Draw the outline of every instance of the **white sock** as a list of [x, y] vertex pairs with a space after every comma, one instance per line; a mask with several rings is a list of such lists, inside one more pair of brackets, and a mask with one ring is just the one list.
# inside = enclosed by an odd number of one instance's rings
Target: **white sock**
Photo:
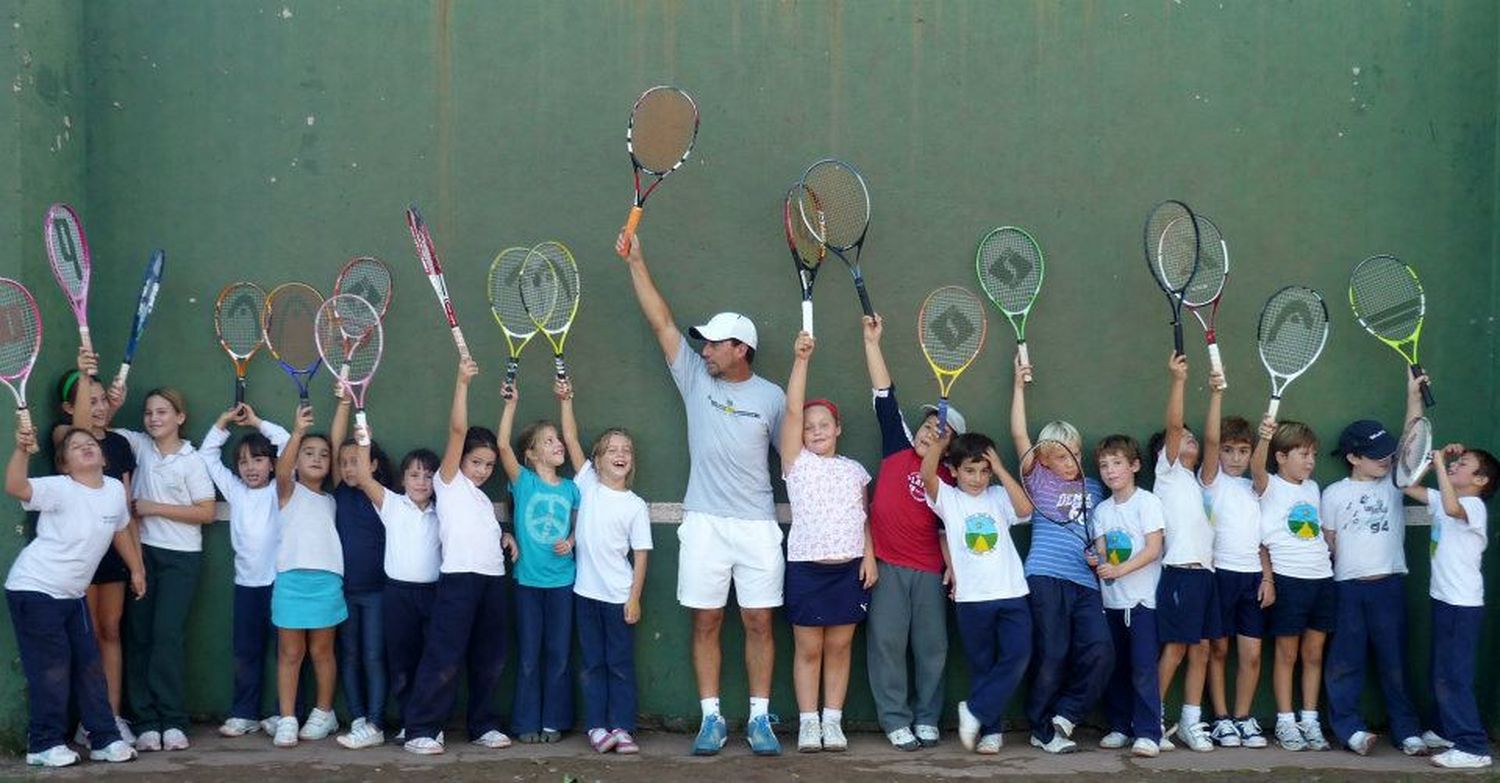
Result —
[[750, 697], [749, 702], [749, 718], [754, 718], [764, 716], [768, 714], [769, 704], [769, 698], [765, 697]]
[[1193, 726], [1200, 722], [1201, 718], [1201, 705], [1191, 705], [1183, 704], [1181, 714], [1181, 723], [1186, 726]]
[[842, 710], [828, 707], [822, 708], [822, 720], [826, 723], [831, 723], [837, 725], [841, 723], [842, 714]]
[[720, 699], [717, 697], [700, 698], [700, 706], [704, 718], [720, 715]]
[[1315, 710], [1302, 710], [1300, 713], [1300, 722], [1318, 722], [1318, 712]]
[[818, 715], [817, 711], [809, 712], [802, 711], [804, 712], [799, 712], [800, 723], [804, 725], [810, 722], [815, 723], [818, 721]]
[[1295, 723], [1295, 714], [1290, 712], [1277, 712], [1277, 723]]

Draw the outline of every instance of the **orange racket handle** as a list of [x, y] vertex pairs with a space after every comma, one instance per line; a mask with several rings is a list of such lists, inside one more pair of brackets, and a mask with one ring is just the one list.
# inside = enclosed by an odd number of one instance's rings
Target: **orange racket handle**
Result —
[[625, 252], [621, 254], [623, 258], [629, 251], [630, 240], [635, 233], [643, 213], [643, 208], [640, 206], [633, 206], [630, 212], [623, 230]]

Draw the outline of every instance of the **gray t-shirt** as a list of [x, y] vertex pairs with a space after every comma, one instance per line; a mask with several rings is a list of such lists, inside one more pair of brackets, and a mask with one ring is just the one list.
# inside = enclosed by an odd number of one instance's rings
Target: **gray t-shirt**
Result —
[[684, 510], [744, 519], [769, 520], [776, 518], [768, 461], [768, 449], [779, 444], [779, 434], [785, 408], [785, 393], [779, 386], [756, 375], [739, 383], [710, 377], [702, 358], [683, 337], [669, 369], [681, 395], [687, 415], [690, 468]]

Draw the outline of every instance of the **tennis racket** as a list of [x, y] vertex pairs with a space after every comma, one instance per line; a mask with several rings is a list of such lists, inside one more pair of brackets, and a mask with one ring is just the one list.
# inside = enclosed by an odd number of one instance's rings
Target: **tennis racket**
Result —
[[813, 311], [812, 294], [814, 282], [822, 260], [826, 257], [826, 247], [807, 230], [800, 217], [797, 206], [803, 198], [812, 200], [816, 199], [800, 182], [788, 190], [784, 203], [783, 220], [785, 235], [798, 277], [802, 298], [802, 330], [811, 335], [813, 331]]
[[1432, 465], [1433, 436], [1431, 422], [1424, 416], [1419, 416], [1407, 423], [1396, 452], [1392, 480], [1398, 487], [1407, 488], [1420, 482]]
[[[26, 384], [40, 350], [42, 331], [40, 314], [32, 294], [18, 281], [0, 277], [0, 380], [14, 397], [19, 425], [26, 430], [34, 430], [26, 400]], [[37, 447], [35, 443], [28, 449], [30, 453], [36, 453]]]
[[918, 314], [918, 342], [937, 380], [940, 396], [938, 415], [938, 433], [945, 432], [949, 393], [955, 380], [971, 365], [983, 346], [987, 328], [983, 305], [978, 296], [965, 288], [957, 286], [945, 286], [935, 290], [926, 297]]
[[80, 344], [89, 354], [93, 351], [87, 315], [88, 298], [91, 276], [91, 253], [77, 213], [67, 204], [57, 203], [48, 208], [44, 221], [44, 240], [51, 269], [58, 284], [68, 301], [77, 322]]
[[523, 272], [533, 251], [525, 247], [512, 247], [501, 251], [492, 262], [488, 277], [488, 292], [492, 315], [498, 325], [507, 344], [508, 353], [504, 389], [513, 386], [517, 377], [519, 355], [538, 331], [523, 301], [522, 288], [529, 278], [523, 278]]
[[1168, 200], [1157, 205], [1148, 216], [1144, 230], [1144, 240], [1146, 263], [1153, 278], [1167, 297], [1172, 316], [1175, 352], [1181, 354], [1184, 348], [1181, 314], [1185, 292], [1189, 287], [1198, 269], [1200, 248], [1198, 222], [1190, 208], [1180, 201]]
[[393, 276], [388, 266], [377, 258], [370, 256], [360, 256], [352, 259], [342, 268], [336, 279], [333, 290], [333, 297], [344, 295], [353, 295], [362, 299], [373, 308], [382, 321], [389, 308], [393, 293]]
[[520, 287], [521, 298], [531, 320], [553, 347], [556, 376], [558, 380], [566, 381], [568, 377], [563, 355], [564, 344], [578, 308], [580, 295], [580, 278], [574, 258], [566, 246], [557, 241], [546, 241], [533, 247], [523, 270], [524, 283]]
[[[1217, 226], [1208, 218], [1202, 215], [1195, 215], [1199, 236], [1199, 267], [1183, 294], [1183, 304], [1202, 326], [1212, 370], [1222, 378], [1224, 370], [1216, 335], [1215, 322], [1224, 287], [1229, 273], [1229, 260], [1227, 244]], [[1227, 380], [1220, 389], [1227, 388]]]
[[428, 229], [416, 205], [412, 204], [406, 209], [406, 221], [416, 249], [417, 255], [438, 299], [461, 359], [466, 362], [471, 360], [471, 355], [457, 320], [437, 253]]
[[1021, 458], [1021, 464], [1041, 465], [1040, 458], [1047, 453], [1062, 453], [1074, 469], [1075, 479], [1065, 480], [1058, 475], [1059, 483], [1048, 487], [1032, 486], [1030, 482], [1022, 482], [1024, 490], [1035, 508], [1035, 513], [1048, 521], [1058, 525], [1079, 539], [1084, 550], [1093, 550], [1094, 542], [1085, 473], [1074, 452], [1064, 443], [1054, 440], [1039, 440]]
[[332, 297], [318, 307], [314, 319], [314, 335], [317, 352], [325, 365], [342, 367], [337, 381], [354, 404], [357, 442], [362, 446], [369, 445], [365, 407], [365, 396], [383, 351], [383, 331], [380, 314], [376, 307], [358, 295], [340, 294]]
[[165, 255], [164, 250], [158, 249], [152, 252], [146, 268], [122, 363], [113, 384], [119, 388], [125, 385], [140, 339], [143, 334], [148, 318], [152, 314], [160, 288], [164, 265]]
[[[695, 102], [683, 91], [675, 87], [663, 85], [646, 90], [635, 102], [627, 129], [627, 148], [633, 167], [634, 195], [631, 209], [623, 230], [626, 249], [630, 244], [629, 239], [636, 231], [647, 199], [668, 175], [680, 168], [690, 155], [698, 134], [699, 114]], [[656, 178], [642, 191], [642, 172]]]
[[860, 264], [860, 256], [868, 229], [871, 207], [867, 185], [861, 174], [850, 164], [831, 158], [815, 162], [804, 172], [799, 209], [805, 227], [812, 236], [842, 259], [851, 273], [865, 316], [874, 316]]
[[[1039, 245], [1029, 233], [1017, 227], [1006, 226], [991, 230], [980, 241], [976, 255], [976, 270], [980, 286], [992, 303], [1010, 322], [1015, 332], [1020, 363], [1025, 367], [1030, 365], [1025, 336], [1026, 321], [1044, 280], [1045, 260]], [[1029, 370], [1023, 378], [1027, 383], [1032, 380]]]
[[222, 289], [216, 300], [214, 314], [215, 331], [221, 346], [231, 359], [235, 373], [235, 404], [244, 403], [248, 365], [253, 356], [265, 342], [264, 321], [266, 294], [259, 286], [246, 282], [235, 282]]
[[264, 328], [266, 344], [272, 355], [297, 385], [300, 405], [308, 405], [310, 383], [321, 363], [315, 332], [315, 319], [324, 299], [320, 293], [305, 283], [293, 282], [279, 285], [267, 295], [264, 318]]
[[[1409, 265], [1390, 255], [1375, 255], [1360, 262], [1351, 273], [1349, 287], [1349, 301], [1356, 319], [1367, 332], [1398, 352], [1408, 362], [1413, 378], [1422, 375], [1423, 371], [1418, 361], [1418, 344], [1425, 316], [1425, 294], [1416, 273]], [[1422, 382], [1420, 389], [1425, 408], [1436, 404], [1428, 383]]]
[[1259, 355], [1270, 377], [1272, 395], [1265, 415], [1275, 419], [1284, 389], [1315, 362], [1326, 344], [1330, 326], [1326, 305], [1321, 295], [1311, 288], [1293, 285], [1285, 287], [1274, 293], [1265, 304], [1260, 314], [1257, 333]]

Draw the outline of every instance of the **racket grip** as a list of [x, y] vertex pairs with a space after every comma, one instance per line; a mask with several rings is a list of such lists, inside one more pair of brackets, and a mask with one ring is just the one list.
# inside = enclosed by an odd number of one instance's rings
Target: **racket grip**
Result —
[[863, 278], [856, 279], [856, 288], [864, 315], [873, 317], [875, 313], [865, 286]]
[[245, 402], [246, 382], [245, 377], [236, 377], [235, 386], [235, 392], [234, 401], [237, 406]]
[[1280, 396], [1273, 396], [1270, 400], [1265, 416], [1274, 420], [1277, 415], [1281, 401]]
[[[1435, 399], [1430, 388], [1430, 384], [1424, 381], [1420, 385], [1419, 390], [1423, 401], [1424, 407], [1429, 408], [1435, 405]], [[1413, 377], [1419, 377], [1425, 372], [1419, 364], [1413, 364], [1409, 367]]]
[[127, 380], [131, 366], [130, 362], [123, 362], [120, 367], [116, 377], [114, 380], [112, 385], [117, 386], [124, 386]]
[[1182, 325], [1180, 320], [1174, 320], [1172, 323], [1173, 329], [1175, 354], [1184, 354], [1184, 342]]
[[809, 300], [802, 300], [802, 330], [810, 335], [813, 335], [813, 303]]
[[78, 332], [81, 346], [89, 353], [93, 353], [93, 348], [91, 340], [90, 328], [85, 324], [80, 323], [78, 327]]
[[452, 336], [456, 347], [462, 360], [466, 362], [472, 361], [471, 355], [460, 327], [455, 324], [451, 329]]
[[[1210, 342], [1207, 346], [1212, 371], [1223, 379], [1224, 371], [1221, 355], [1219, 348], [1216, 342]], [[1228, 388], [1227, 380], [1224, 380], [1221, 390]]]
[[514, 395], [513, 390], [518, 370], [518, 361], [516, 357], [509, 357], [507, 360], [504, 385], [502, 388], [502, 398], [507, 399], [511, 399]]
[[620, 257], [624, 257], [629, 253], [630, 240], [635, 234], [643, 213], [643, 208], [638, 205], [632, 207], [622, 231], [625, 240], [624, 245], [624, 251]]
[[[1030, 367], [1028, 346], [1024, 340], [1019, 340], [1017, 344], [1017, 351], [1019, 363], [1024, 367]], [[1033, 380], [1031, 371], [1028, 368], [1023, 375], [1023, 381], [1030, 384]]]
[[28, 453], [33, 454], [37, 453], [39, 448], [35, 438], [35, 429], [30, 415], [29, 408], [22, 406], [17, 409], [17, 413], [18, 423], [21, 429], [33, 432], [33, 441], [27, 449]]
[[567, 369], [562, 354], [556, 354], [554, 358], [556, 378], [561, 381], [568, 381]]
[[946, 396], [941, 396], [938, 409], [938, 414], [937, 433], [940, 438], [944, 436], [947, 430], [947, 419], [948, 401]]
[[370, 444], [366, 414], [362, 408], [355, 411], [355, 430], [356, 442], [361, 446], [369, 446]]

